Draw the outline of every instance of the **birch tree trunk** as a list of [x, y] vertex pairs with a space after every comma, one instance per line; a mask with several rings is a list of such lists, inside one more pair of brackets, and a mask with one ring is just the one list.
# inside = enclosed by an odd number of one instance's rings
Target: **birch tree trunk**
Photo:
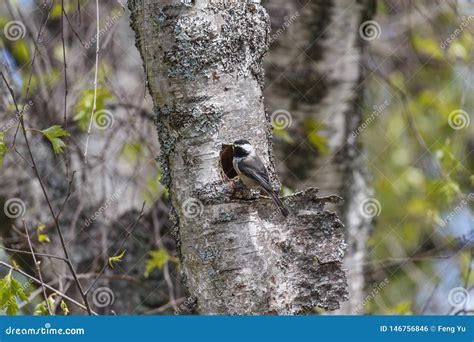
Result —
[[[342, 313], [359, 313], [364, 296], [364, 276], [363, 267], [367, 249], [366, 245], [372, 222], [360, 205], [373, 195], [368, 185], [364, 161], [356, 132], [362, 118], [363, 72], [361, 65], [364, 41], [359, 34], [362, 24], [373, 15], [375, 4], [373, 0], [319, 0], [303, 1], [267, 0], [263, 2], [272, 17], [271, 49], [265, 67], [267, 71], [266, 80], [265, 99], [270, 113], [280, 110], [288, 111], [292, 118], [291, 135], [295, 142], [290, 145], [281, 142], [276, 145], [277, 156], [284, 160], [277, 169], [282, 176], [285, 184], [295, 189], [308, 186], [318, 187], [323, 194], [336, 194], [344, 198], [344, 205], [336, 208], [346, 228], [347, 252], [344, 260], [349, 286], [349, 300], [344, 306]], [[308, 135], [314, 127], [305, 127], [307, 118], [321, 126], [317, 133], [326, 140], [327, 152], [323, 153], [308, 142]]]
[[233, 179], [235, 173], [229, 166], [231, 152], [226, 145], [238, 139], [248, 139], [256, 148], [269, 170], [275, 189], [279, 187], [273, 163], [271, 126], [264, 108], [262, 90], [264, 74], [261, 62], [268, 48], [270, 22], [266, 11], [258, 4], [242, 1], [223, 1], [129, 0], [137, 46], [142, 56], [149, 89], [155, 105], [156, 121], [161, 147], [162, 182], [169, 188], [182, 266], [190, 296], [200, 314], [295, 314], [316, 306], [335, 310], [347, 296], [346, 281], [342, 265], [345, 244], [343, 226], [335, 214], [324, 211], [324, 204], [338, 202], [338, 196], [318, 198], [315, 189], [309, 189], [283, 199], [290, 210], [289, 218], [283, 218], [270, 200], [248, 191]]

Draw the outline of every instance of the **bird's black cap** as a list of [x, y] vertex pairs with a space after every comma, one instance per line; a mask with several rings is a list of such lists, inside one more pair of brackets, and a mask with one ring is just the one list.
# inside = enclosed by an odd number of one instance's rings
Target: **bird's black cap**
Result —
[[236, 141], [232, 144], [237, 145], [241, 145], [250, 144], [250, 142], [249, 141], [244, 139], [241, 139]]

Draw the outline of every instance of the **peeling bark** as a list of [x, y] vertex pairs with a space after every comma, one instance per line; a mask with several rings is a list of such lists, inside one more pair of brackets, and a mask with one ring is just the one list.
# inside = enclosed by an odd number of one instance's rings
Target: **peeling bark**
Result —
[[252, 191], [248, 191], [234, 180], [228, 178], [222, 167], [226, 162], [225, 145], [239, 139], [249, 139], [268, 168], [275, 189], [279, 188], [272, 157], [271, 126], [264, 108], [262, 91], [263, 79], [262, 59], [268, 49], [269, 17], [262, 6], [244, 1], [219, 1], [135, 0], [128, 3], [132, 13], [132, 27], [136, 33], [136, 42], [143, 59], [149, 90], [155, 103], [156, 121], [161, 147], [160, 161], [163, 169], [163, 183], [169, 187], [183, 271], [191, 298], [195, 301], [197, 310], [203, 314], [295, 314], [316, 306], [335, 310], [346, 297], [346, 282], [342, 262], [345, 247], [343, 226], [337, 216], [324, 210], [324, 204], [339, 201], [335, 196], [318, 198], [313, 188], [283, 199], [290, 210], [290, 216], [284, 219], [269, 200]]

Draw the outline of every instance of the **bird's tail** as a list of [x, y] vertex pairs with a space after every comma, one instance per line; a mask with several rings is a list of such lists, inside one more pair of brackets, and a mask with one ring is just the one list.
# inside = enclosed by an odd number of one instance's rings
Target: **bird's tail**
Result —
[[288, 210], [276, 193], [273, 191], [267, 191], [266, 189], [267, 194], [271, 197], [273, 201], [278, 208], [282, 214], [285, 217], [289, 215], [289, 211]]

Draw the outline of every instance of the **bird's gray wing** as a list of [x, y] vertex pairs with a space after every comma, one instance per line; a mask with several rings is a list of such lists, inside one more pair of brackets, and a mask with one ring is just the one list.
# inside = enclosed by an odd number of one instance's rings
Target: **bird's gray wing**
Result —
[[273, 191], [270, 183], [268, 173], [263, 163], [259, 157], [255, 155], [255, 157], [245, 159], [239, 162], [238, 167], [240, 172], [259, 183], [265, 190], [269, 191]]

